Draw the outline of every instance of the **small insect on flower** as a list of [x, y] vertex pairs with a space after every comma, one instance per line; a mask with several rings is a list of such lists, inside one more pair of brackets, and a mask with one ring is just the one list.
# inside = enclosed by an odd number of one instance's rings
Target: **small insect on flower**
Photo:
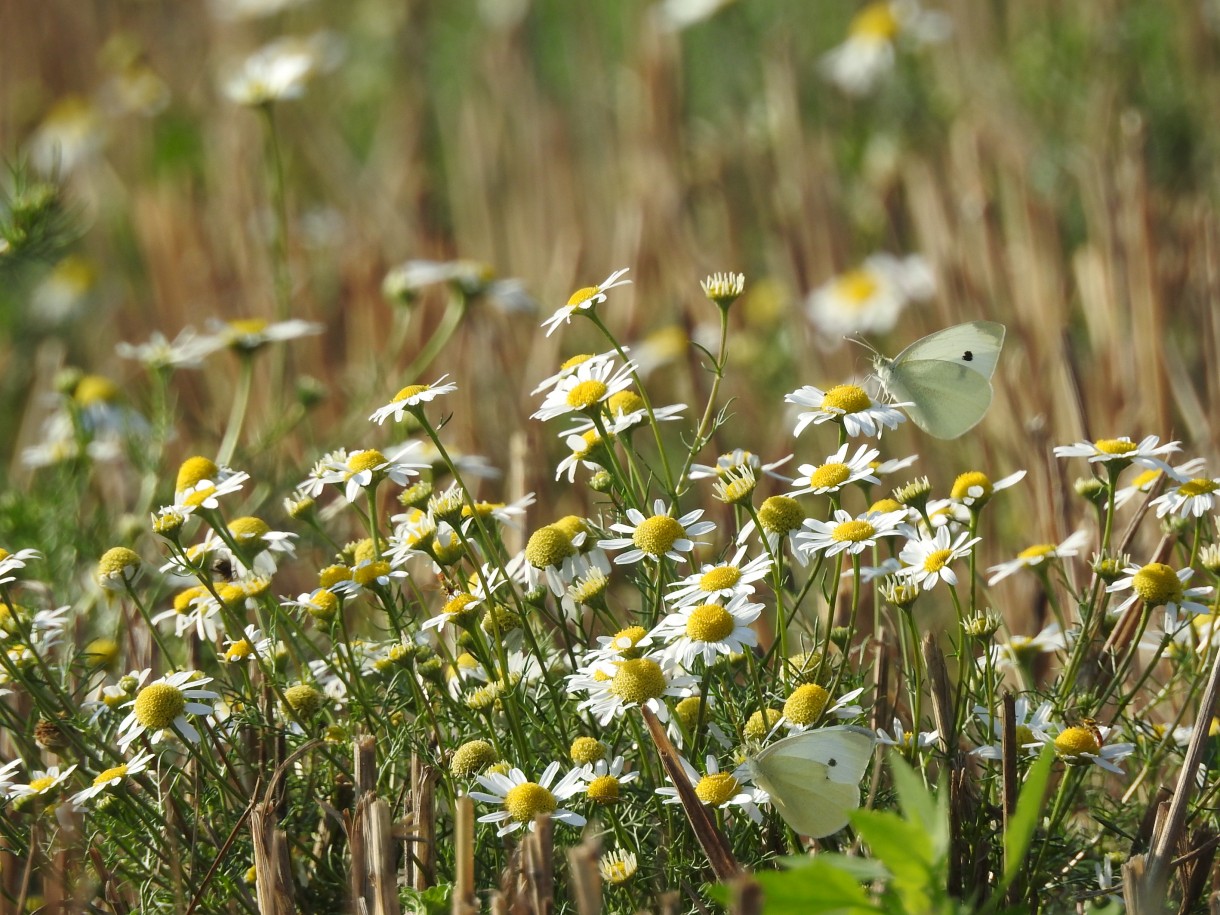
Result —
[[1135, 751], [1134, 743], [1105, 744], [1106, 739], [1113, 729], [1098, 724], [1090, 719], [1082, 724], [1063, 728], [1053, 740], [1056, 754], [1070, 764], [1094, 764], [1116, 775], [1124, 772], [1116, 763]]

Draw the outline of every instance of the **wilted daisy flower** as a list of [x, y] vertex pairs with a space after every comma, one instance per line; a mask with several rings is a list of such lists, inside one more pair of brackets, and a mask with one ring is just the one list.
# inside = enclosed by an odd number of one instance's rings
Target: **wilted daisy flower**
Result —
[[125, 779], [145, 771], [153, 759], [153, 754], [147, 751], [142, 751], [127, 762], [105, 770], [97, 775], [89, 787], [77, 793], [70, 798], [70, 802], [76, 807], [82, 807], [88, 801], [96, 797], [108, 789], [120, 785]]
[[368, 418], [380, 425], [390, 418], [397, 422], [401, 422], [406, 414], [423, 404], [432, 401], [435, 397], [457, 391], [457, 385], [453, 383], [441, 383], [449, 376], [445, 374], [430, 384], [415, 384], [402, 388], [390, 402], [374, 411]]
[[798, 436], [811, 423], [816, 425], [828, 422], [841, 423], [849, 437], [866, 436], [879, 438], [885, 429], [894, 429], [907, 418], [894, 404], [883, 404], [873, 400], [865, 390], [857, 385], [847, 384], [836, 386], [824, 391], [816, 387], [807, 385], [787, 395], [784, 401], [813, 409], [799, 413], [794, 435]]
[[604, 805], [620, 801], [620, 786], [636, 780], [640, 773], [636, 771], [623, 774], [625, 759], [621, 756], [616, 756], [612, 762], [607, 762], [604, 758], [583, 766], [580, 777], [585, 781], [585, 794], [593, 802]]
[[894, 746], [904, 751], [920, 750], [935, 746], [939, 738], [939, 731], [935, 729], [929, 732], [914, 733], [909, 731], [905, 731], [899, 718], [894, 716], [891, 732], [878, 727], [875, 731], [879, 745]]
[[1071, 641], [1056, 621], [1047, 625], [1034, 636], [1012, 635], [1005, 641], [998, 641], [988, 646], [987, 656], [979, 659], [980, 666], [989, 662], [998, 670], [1004, 670], [1016, 667], [1027, 667], [1037, 655], [1067, 650]]
[[992, 566], [988, 570], [992, 574], [988, 581], [991, 586], [1025, 568], [1039, 569], [1053, 560], [1077, 556], [1090, 539], [1089, 534], [1083, 530], [1078, 530], [1058, 545], [1042, 543], [1031, 546], [1023, 550], [1012, 560]]
[[728, 308], [743, 293], [745, 279], [742, 273], [716, 273], [708, 276], [700, 285], [706, 297], [722, 309]]
[[[876, 546], [878, 538], [906, 534], [911, 530], [904, 525], [908, 512], [904, 509], [886, 513], [868, 512], [855, 517], [839, 508], [831, 521], [825, 522], [808, 518], [804, 523], [804, 530], [795, 536], [796, 548], [810, 555], [823, 551], [827, 557], [845, 552], [853, 556]], [[890, 574], [888, 568], [879, 574]]]
[[61, 772], [58, 766], [51, 766], [46, 770], [31, 770], [31, 781], [27, 784], [10, 783], [6, 790], [7, 796], [10, 800], [17, 801], [24, 798], [44, 796], [50, 794], [60, 787], [76, 769], [77, 765], [73, 764]]
[[704, 514], [703, 509], [696, 509], [676, 519], [668, 514], [664, 501], [658, 498], [653, 504], [653, 515], [647, 518], [637, 509], [627, 509], [627, 516], [631, 524], [619, 523], [611, 525], [610, 530], [631, 535], [627, 537], [599, 540], [597, 545], [603, 549], [612, 550], [635, 547], [615, 557], [615, 564], [627, 564], [637, 562], [645, 558], [658, 559], [663, 556], [677, 562], [685, 562], [683, 554], [691, 552], [696, 544], [690, 539], [716, 529], [714, 522], [697, 520]]
[[[749, 771], [747, 766], [742, 765], [730, 772], [720, 770], [718, 762], [714, 756], [709, 755], [704, 758], [707, 774], [702, 776], [684, 757], [678, 757], [683, 770], [700, 801], [709, 806], [726, 810], [732, 807], [737, 807], [756, 823], [762, 823], [762, 815], [758, 805], [767, 801], [765, 792], [748, 786]], [[656, 789], [655, 793], [666, 798], [665, 804], [677, 804], [682, 802], [675, 787], [663, 787]]]
[[956, 478], [950, 493], [950, 497], [968, 507], [983, 506], [994, 493], [1010, 487], [1025, 478], [1027, 471], [1019, 470], [993, 483], [983, 472], [973, 471], [961, 474]]
[[908, 302], [928, 299], [935, 293], [935, 284], [930, 266], [923, 258], [916, 256], [900, 259], [887, 254], [878, 254], [867, 259], [861, 266], [835, 277], [811, 293], [806, 302], [806, 311], [811, 321], [827, 337], [835, 339], [855, 333], [883, 333], [891, 330]]
[[715, 466], [692, 463], [687, 478], [692, 481], [709, 478], [722, 479], [746, 466], [756, 473], [764, 473], [776, 479], [787, 479], [771, 472], [776, 468], [788, 462], [794, 456], [790, 454], [775, 462], [764, 464], [758, 456], [738, 447], [732, 451], [718, 456]]
[[1194, 599], [1212, 594], [1213, 588], [1208, 586], [1185, 589], [1184, 586], [1194, 574], [1194, 569], [1186, 568], [1176, 571], [1166, 564], [1154, 562], [1141, 567], [1129, 566], [1123, 570], [1124, 577], [1115, 581], [1105, 589], [1110, 593], [1131, 590], [1132, 594], [1125, 601], [1109, 610], [1111, 615], [1121, 614], [1138, 600], [1142, 600], [1148, 608], [1165, 607], [1166, 629], [1177, 629], [1180, 610], [1190, 614], [1203, 614], [1209, 611], [1208, 606]]
[[770, 556], [760, 555], [743, 564], [747, 546], [741, 545], [731, 560], [719, 564], [707, 563], [699, 571], [669, 585], [671, 589], [665, 600], [676, 607], [713, 601], [727, 602], [739, 596], [748, 596], [754, 592], [753, 583], [765, 578], [771, 566]]
[[1081, 442], [1070, 445], [1054, 447], [1053, 452], [1057, 458], [1084, 457], [1091, 463], [1104, 463], [1120, 470], [1132, 464], [1168, 472], [1171, 468], [1160, 457], [1179, 450], [1179, 442], [1171, 442], [1161, 445], [1157, 436], [1149, 435], [1136, 444], [1127, 437]]
[[1090, 723], [1085, 725], [1071, 726], [1062, 729], [1054, 738], [1053, 743], [1057, 755], [1069, 762], [1083, 764], [1091, 763], [1115, 774], [1122, 774], [1123, 770], [1116, 763], [1132, 753], [1136, 746], [1132, 743], [1108, 744], [1104, 743], [1112, 728]]
[[120, 748], [125, 752], [131, 743], [144, 734], [148, 734], [153, 745], [159, 742], [171, 731], [192, 742], [198, 742], [201, 736], [186, 715], [210, 715], [213, 710], [209, 700], [220, 699], [219, 693], [200, 688], [213, 681], [211, 677], [199, 677], [195, 671], [180, 671], [160, 678], [144, 686], [124, 708], [130, 707], [131, 711], [119, 726], [118, 741]]
[[638, 870], [638, 862], [636, 854], [620, 848], [616, 848], [600, 856], [598, 863], [599, 872], [603, 880], [610, 885], [622, 885], [632, 878]]
[[493, 772], [477, 776], [477, 781], [491, 793], [473, 791], [469, 792], [470, 797], [481, 802], [498, 805], [504, 809], [479, 817], [479, 822], [500, 824], [497, 835], [502, 836], [524, 827], [533, 830], [535, 817], [542, 813], [549, 814], [553, 820], [577, 827], [585, 826], [586, 819], [573, 811], [559, 807], [560, 803], [584, 791], [581, 768], [574, 768], [568, 771], [552, 789], [552, 783], [560, 768], [559, 762], [551, 762], [537, 782], [530, 781], [520, 769], [514, 767], [506, 774]]
[[614, 272], [597, 286], [583, 287], [572, 294], [566, 304], [555, 312], [542, 326], [547, 328], [547, 337], [562, 323], [570, 323], [571, 316], [578, 311], [591, 309], [606, 300], [606, 290], [630, 283], [630, 280], [620, 279], [630, 268], [623, 268]]
[[[1052, 703], [1042, 702], [1036, 709], [1032, 709], [1028, 698], [1020, 695], [1015, 702], [1016, 742], [1020, 755], [1037, 755], [1043, 746], [1052, 741]], [[973, 750], [972, 754], [984, 759], [998, 760], [1003, 758], [1001, 743], [1003, 732], [1003, 719], [1000, 713], [993, 713], [984, 707], [975, 705], [974, 710], [986, 733], [993, 737], [995, 743], [982, 745]]]
[[668, 643], [662, 653], [675, 660], [685, 669], [691, 669], [696, 658], [702, 658], [705, 665], [710, 665], [720, 657], [739, 653], [758, 644], [758, 637], [750, 626], [760, 615], [764, 605], [750, 602], [747, 594], [739, 594], [723, 605], [718, 603], [688, 604], [665, 616], [649, 635]]
[[1166, 492], [1154, 499], [1152, 503], [1156, 508], [1158, 517], [1173, 514], [1185, 517], [1201, 518], [1205, 514], [1214, 511], [1219, 500], [1216, 493], [1220, 490], [1220, 479], [1202, 477], [1182, 478], [1174, 471], [1176, 481]]
[[616, 370], [613, 360], [588, 360], [576, 366], [575, 370], [560, 380], [547, 392], [542, 405], [530, 418], [546, 421], [571, 413], [586, 413], [597, 410], [613, 396], [631, 386], [635, 364], [629, 361]]
[[322, 333], [325, 328], [323, 324], [297, 319], [273, 323], [261, 318], [250, 318], [225, 321], [209, 320], [209, 326], [220, 345], [244, 353], [251, 353], [271, 343], [288, 341]]
[[803, 464], [798, 467], [798, 476], [792, 482], [798, 487], [786, 494], [792, 496], [810, 493], [817, 495], [840, 492], [846, 486], [856, 482], [879, 483], [879, 479], [872, 474], [872, 463], [880, 452], [867, 445], [861, 445], [850, 459], [846, 456], [851, 444], [845, 443], [821, 465]]
[[225, 96], [235, 103], [246, 106], [260, 106], [283, 100], [301, 98], [309, 81], [318, 73], [334, 71], [343, 57], [342, 40], [332, 32], [319, 32], [305, 38], [290, 36], [281, 37], [264, 46], [247, 58], [237, 71], [227, 75], [222, 87]]
[[579, 705], [580, 710], [588, 710], [601, 725], [609, 724], [614, 718], [623, 716], [629, 708], [647, 707], [663, 722], [669, 721], [669, 712], [664, 697], [681, 696], [696, 682], [695, 678], [675, 672], [669, 659], [659, 653], [641, 657], [610, 662], [613, 666], [613, 676], [606, 673], [603, 662], [597, 662], [569, 677], [568, 692], [583, 691], [588, 693], [588, 698]]
[[957, 585], [957, 576], [950, 567], [951, 562], [968, 556], [973, 546], [980, 541], [980, 537], [971, 538], [968, 532], [962, 532], [953, 540], [947, 528], [943, 527], [937, 529], [933, 536], [909, 540], [898, 556], [904, 567], [896, 574], [910, 579], [912, 583], [921, 586], [922, 590], [931, 590], [939, 580], [951, 586]]
[[917, 44], [925, 44], [942, 40], [948, 32], [948, 20], [941, 14], [922, 10], [916, 0], [878, 0], [867, 5], [852, 18], [847, 39], [840, 45], [823, 55], [819, 67], [822, 75], [851, 97], [869, 94], [893, 69], [895, 61], [895, 43], [901, 38]]

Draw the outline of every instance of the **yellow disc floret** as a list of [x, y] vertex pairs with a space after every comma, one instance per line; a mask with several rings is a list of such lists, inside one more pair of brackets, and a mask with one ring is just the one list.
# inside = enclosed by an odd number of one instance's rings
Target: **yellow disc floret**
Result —
[[734, 617], [723, 607], [717, 604], [703, 604], [693, 609], [688, 616], [685, 631], [686, 636], [694, 641], [711, 642], [720, 642], [732, 634], [736, 625]]
[[815, 683], [807, 683], [800, 686], [790, 694], [783, 707], [784, 717], [793, 724], [808, 726], [816, 722], [823, 712], [829, 698], [828, 692], [821, 686]]
[[695, 794], [702, 802], [713, 806], [719, 806], [726, 803], [740, 792], [740, 783], [729, 772], [720, 772], [703, 776], [695, 786]]
[[1083, 754], [1096, 755], [1100, 752], [1100, 745], [1096, 734], [1093, 729], [1082, 726], [1073, 726], [1064, 729], [1054, 740], [1054, 746], [1058, 755], [1068, 758], [1078, 757]]
[[185, 712], [186, 700], [181, 690], [168, 683], [154, 683], [142, 689], [137, 695], [133, 709], [137, 722], [147, 730], [157, 731], [170, 727], [176, 719]]
[[1132, 588], [1148, 606], [1159, 606], [1180, 600], [1182, 596], [1182, 583], [1172, 568], [1164, 563], [1151, 563], [1144, 566], [1133, 576]]
[[510, 789], [505, 796], [504, 805], [513, 820], [517, 822], [531, 822], [539, 813], [553, 813], [557, 807], [557, 799], [549, 790], [534, 782], [525, 782]]
[[824, 393], [821, 409], [825, 411], [832, 411], [847, 414], [861, 412], [867, 410], [872, 402], [867, 393], [860, 386], [847, 384], [833, 387]]
[[666, 687], [666, 679], [660, 665], [651, 659], [641, 658], [618, 662], [617, 670], [609, 687], [609, 692], [627, 704], [644, 702], [662, 696]]
[[684, 536], [685, 530], [677, 520], [668, 515], [655, 515], [640, 523], [633, 532], [632, 540], [635, 546], [650, 556], [659, 557], [672, 550], [676, 541]]

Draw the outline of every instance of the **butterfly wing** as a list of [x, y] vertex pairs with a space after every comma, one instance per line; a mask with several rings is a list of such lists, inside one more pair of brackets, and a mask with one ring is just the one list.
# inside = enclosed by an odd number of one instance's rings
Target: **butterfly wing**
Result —
[[818, 838], [833, 834], [847, 825], [851, 811], [859, 807], [859, 786], [875, 745], [875, 735], [867, 729], [843, 726], [819, 729], [789, 736], [764, 749], [748, 762], [756, 783], [770, 794], [771, 801], [785, 821], [798, 833]]
[[928, 335], [914, 342], [892, 360], [892, 365], [901, 367], [906, 363], [926, 360], [959, 364], [965, 369], [971, 370], [989, 380], [993, 375], [1005, 337], [1005, 326], [997, 322], [977, 321], [956, 325]]

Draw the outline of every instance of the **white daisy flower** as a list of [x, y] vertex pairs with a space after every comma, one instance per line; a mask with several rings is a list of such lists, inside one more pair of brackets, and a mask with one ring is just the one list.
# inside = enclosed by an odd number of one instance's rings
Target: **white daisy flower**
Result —
[[569, 435], [564, 441], [570, 452], [557, 466], [555, 479], [559, 480], [566, 473], [569, 483], [574, 482], [577, 468], [582, 466], [593, 473], [603, 470], [602, 465], [588, 458], [600, 448], [609, 446], [595, 429], [590, 429], [579, 435]]
[[406, 486], [410, 478], [429, 468], [428, 464], [416, 461], [404, 461], [404, 457], [416, 448], [416, 442], [410, 442], [403, 446], [390, 457], [375, 449], [368, 449], [348, 454], [344, 451], [344, 459], [334, 459], [321, 470], [317, 478], [323, 483], [343, 487], [345, 497], [349, 503], [357, 501], [366, 489], [387, 479], [400, 486]]
[[1058, 622], [1052, 622], [1047, 625], [1034, 636], [1012, 635], [1005, 641], [998, 641], [988, 647], [987, 654], [978, 661], [979, 667], [989, 663], [998, 670], [1005, 670], [1017, 667], [1026, 667], [1036, 655], [1064, 651], [1071, 645], [1069, 635], [1063, 632]]
[[126, 751], [130, 744], [146, 733], [153, 744], [160, 742], [169, 732], [175, 732], [183, 738], [192, 742], [199, 742], [200, 734], [186, 715], [210, 715], [214, 710], [209, 700], [220, 699], [219, 693], [200, 688], [213, 681], [211, 677], [198, 677], [195, 671], [180, 671], [160, 678], [142, 687], [132, 701], [122, 707], [132, 709], [118, 728], [118, 742], [121, 750]]
[[[591, 362], [612, 361], [620, 357], [617, 350], [611, 350], [597, 354], [579, 354], [571, 357], [562, 363], [558, 372], [542, 380], [531, 392], [531, 396], [535, 396], [549, 390], [574, 373], [583, 364]], [[623, 353], [630, 353], [629, 347], [623, 347]]]
[[19, 757], [0, 767], [0, 795], [7, 796], [8, 789], [13, 783], [13, 777], [22, 765], [22, 761]]
[[162, 371], [172, 369], [201, 367], [205, 358], [223, 346], [215, 337], [200, 337], [192, 327], [182, 329], [172, 342], [159, 332], [154, 332], [146, 343], [136, 344], [121, 342], [116, 345], [116, 353], [122, 358], [138, 361], [149, 371]]
[[839, 492], [848, 485], [858, 482], [881, 483], [872, 473], [872, 463], [880, 452], [867, 445], [861, 445], [850, 459], [846, 456], [851, 443], [845, 443], [821, 465], [803, 464], [798, 467], [798, 476], [792, 482], [798, 486], [786, 495], [793, 496], [810, 493], [816, 495]]
[[878, 0], [867, 5], [854, 16], [849, 26], [848, 37], [843, 43], [822, 56], [818, 67], [824, 77], [850, 96], [868, 95], [893, 70], [896, 56], [895, 43], [900, 37], [920, 45], [943, 40], [949, 29], [948, 19], [943, 14], [922, 10], [916, 0]]
[[1089, 723], [1080, 725], [1065, 727], [1055, 736], [1053, 742], [1057, 755], [1071, 763], [1091, 763], [1112, 773], [1122, 774], [1124, 770], [1116, 764], [1134, 751], [1135, 747], [1133, 743], [1106, 744], [1106, 739], [1113, 729], [1106, 726]]
[[762, 611], [763, 604], [749, 602], [747, 594], [739, 594], [723, 605], [716, 603], [687, 605], [668, 615], [651, 631], [650, 636], [669, 642], [663, 653], [675, 660], [685, 669], [691, 669], [696, 658], [702, 658], [705, 665], [711, 665], [719, 658], [742, 652], [758, 644], [758, 637], [751, 627]]
[[610, 763], [601, 758], [592, 764], [587, 764], [580, 769], [580, 775], [585, 784], [585, 792], [590, 799], [599, 803], [610, 803], [619, 799], [619, 787], [637, 780], [641, 776], [638, 771], [624, 773], [625, 759], [621, 756], [616, 756]]
[[791, 733], [799, 733], [812, 728], [828, 717], [847, 720], [863, 715], [863, 708], [854, 701], [864, 692], [862, 687], [849, 691], [828, 705], [829, 693], [817, 683], [806, 683], [796, 688], [785, 702], [782, 715], [775, 728], [785, 727]]
[[289, 341], [323, 333], [325, 326], [320, 323], [296, 319], [278, 322], [270, 322], [260, 318], [250, 318], [225, 321], [209, 320], [209, 327], [217, 337], [221, 345], [240, 352], [252, 352], [272, 343]]
[[807, 519], [802, 526], [806, 529], [795, 536], [796, 548], [810, 555], [822, 552], [829, 557], [845, 552], [854, 556], [876, 546], [878, 539], [903, 534], [909, 537], [912, 530], [904, 524], [908, 513], [906, 509], [886, 513], [867, 512], [855, 517], [841, 509], [837, 509], [832, 521], [825, 522], [814, 519]]
[[540, 326], [547, 328], [547, 336], [551, 335], [560, 323], [570, 323], [571, 316], [578, 311], [589, 310], [607, 299], [605, 291], [632, 282], [621, 278], [630, 268], [623, 268], [614, 272], [601, 283], [596, 286], [584, 287], [573, 293], [566, 304], [559, 309]]
[[645, 558], [658, 559], [663, 556], [677, 562], [685, 562], [684, 554], [693, 551], [696, 542], [689, 539], [715, 530], [714, 522], [697, 520], [704, 514], [704, 509], [696, 509], [677, 518], [670, 516], [663, 500], [656, 499], [653, 506], [653, 515], [647, 518], [637, 509], [627, 509], [627, 516], [631, 524], [617, 523], [610, 526], [611, 530], [630, 535], [629, 537], [599, 540], [597, 545], [607, 551], [633, 547], [615, 558], [615, 564], [627, 564], [637, 562]]
[[934, 730], [927, 732], [913, 733], [904, 729], [899, 718], [894, 716], [891, 732], [878, 727], [875, 732], [879, 744], [896, 747], [903, 751], [920, 750], [935, 746], [939, 738], [939, 730]]
[[479, 822], [500, 824], [496, 835], [503, 836], [524, 827], [533, 830], [535, 817], [541, 813], [548, 813], [553, 820], [577, 827], [585, 826], [586, 818], [558, 805], [583, 791], [585, 786], [580, 768], [570, 769], [553, 788], [552, 783], [561, 768], [559, 762], [551, 762], [537, 782], [529, 781], [521, 769], [513, 767], [507, 774], [493, 773], [477, 776], [477, 781], [490, 792], [469, 791], [469, 797], [481, 802], [501, 806], [501, 810], [479, 817]]
[[[1036, 709], [1032, 709], [1028, 698], [1020, 695], [1015, 702], [1016, 741], [1020, 755], [1037, 755], [1045, 744], [1051, 742], [1054, 728], [1052, 721], [1052, 703], [1042, 702]], [[973, 755], [990, 760], [999, 760], [1003, 758], [1001, 743], [1003, 732], [1003, 718], [999, 712], [994, 713], [982, 706], [975, 706], [974, 711], [987, 733], [992, 736], [994, 743], [982, 745], [971, 751]]]
[[987, 502], [994, 493], [1010, 487], [1024, 479], [1027, 474], [1026, 470], [1019, 470], [993, 483], [984, 473], [973, 471], [961, 474], [956, 479], [950, 493], [951, 498], [970, 508]]
[[[606, 399], [603, 412], [605, 425], [609, 434], [617, 436], [637, 426], [650, 422], [649, 410], [635, 391], [625, 390], [612, 395]], [[679, 403], [670, 405], [653, 407], [651, 418], [658, 422], [679, 420], [687, 409], [687, 405]], [[584, 418], [571, 429], [560, 435], [566, 439], [568, 435], [582, 433], [596, 427], [591, 418]]]
[[272, 651], [275, 644], [275, 640], [263, 636], [260, 629], [250, 623], [245, 628], [242, 635], [236, 639], [226, 639], [224, 643], [224, 651], [218, 654], [219, 660], [230, 663], [238, 663], [259, 658], [268, 658]]
[[389, 403], [377, 409], [369, 416], [369, 420], [381, 425], [389, 418], [401, 423], [406, 413], [424, 403], [430, 402], [437, 397], [457, 390], [456, 383], [443, 383], [449, 374], [445, 374], [430, 384], [415, 384], [402, 388]]
[[834, 340], [856, 333], [885, 333], [892, 329], [902, 311], [910, 301], [924, 301], [935, 293], [935, 282], [930, 265], [917, 255], [902, 259], [886, 254], [877, 254], [867, 259], [858, 267], [833, 278], [811, 293], [806, 301], [806, 311], [810, 319], [822, 334]]
[[25, 568], [27, 562], [44, 558], [37, 549], [27, 548], [11, 553], [0, 547], [0, 584], [7, 584], [17, 579], [12, 573]]
[[1082, 457], [1093, 463], [1111, 464], [1120, 469], [1132, 464], [1168, 472], [1171, 468], [1160, 457], [1179, 451], [1179, 443], [1175, 441], [1161, 445], [1157, 436], [1150, 435], [1135, 443], [1128, 437], [1081, 442], [1070, 445], [1053, 447], [1054, 456], [1063, 458]]
[[247, 58], [239, 68], [225, 79], [222, 88], [226, 97], [238, 104], [252, 107], [266, 105], [277, 101], [302, 97], [308, 84], [317, 73], [335, 70], [342, 58], [343, 51], [341, 39], [333, 33], [321, 32], [305, 38], [286, 36], [272, 41]]
[[[1149, 468], [1138, 474], [1126, 485], [1115, 490], [1114, 503], [1116, 508], [1121, 507], [1136, 496], [1148, 494], [1156, 485], [1164, 472], [1158, 468]], [[1168, 474], [1173, 478], [1190, 480], [1206, 468], [1205, 458], [1197, 457], [1171, 468]]]
[[596, 409], [607, 402], [614, 395], [631, 387], [635, 364], [629, 361], [616, 370], [614, 360], [590, 360], [577, 365], [575, 370], [559, 381], [548, 391], [540, 408], [530, 418], [545, 421], [572, 413], [581, 413]]
[[1210, 512], [1214, 511], [1218, 502], [1217, 492], [1220, 491], [1220, 479], [1201, 477], [1179, 479], [1175, 485], [1152, 501], [1159, 518], [1171, 514], [1188, 518], [1192, 517], [1197, 519]]
[[772, 496], [767, 498], [757, 510], [758, 525], [753, 517], [742, 526], [736, 541], [739, 545], [744, 544], [753, 536], [756, 528], [760, 526], [770, 554], [775, 555], [786, 545], [789, 554], [802, 566], [808, 565], [808, 555], [796, 549], [796, 537], [801, 532], [806, 516], [804, 509], [796, 499], [788, 496]]
[[1031, 546], [1023, 550], [1012, 560], [992, 566], [987, 570], [992, 574], [988, 581], [988, 585], [993, 585], [1023, 569], [1040, 567], [1054, 560], [1068, 558], [1077, 556], [1090, 540], [1089, 534], [1083, 530], [1077, 530], [1058, 545], [1044, 543]]
[[736, 473], [743, 467], [748, 467], [757, 474], [761, 472], [778, 479], [788, 482], [786, 478], [771, 472], [793, 458], [792, 453], [774, 462], [763, 464], [758, 456], [744, 449], [737, 448], [732, 451], [718, 456], [715, 465], [707, 465], [692, 463], [687, 478], [692, 481], [703, 479], [723, 479]]
[[216, 510], [219, 506], [221, 497], [240, 491], [250, 475], [243, 471], [230, 471], [226, 468], [219, 468], [218, 480], [203, 479], [175, 493], [174, 510], [188, 515], [199, 509]]
[[834, 422], [842, 424], [849, 437], [880, 437], [885, 429], [893, 429], [906, 420], [905, 414], [895, 408], [904, 404], [884, 404], [876, 401], [862, 388], [856, 385], [848, 384], [836, 386], [824, 391], [816, 387], [807, 385], [787, 395], [784, 401], [812, 409], [799, 413], [793, 435], [798, 436], [808, 425]]
[[[721, 771], [714, 756], [708, 755], [705, 759], [707, 774], [702, 776], [684, 757], [679, 757], [682, 769], [700, 801], [706, 805], [725, 810], [737, 807], [755, 823], [761, 823], [763, 818], [759, 805], [768, 801], [769, 797], [766, 792], [748, 785], [749, 771], [746, 765], [737, 766], [732, 772]], [[662, 803], [671, 804], [682, 803], [675, 787], [656, 788], [655, 793], [667, 799]]]
[[1179, 610], [1191, 614], [1204, 614], [1209, 612], [1209, 607], [1195, 599], [1211, 595], [1213, 588], [1208, 586], [1185, 589], [1185, 585], [1194, 574], [1194, 569], [1186, 568], [1176, 571], [1164, 563], [1151, 563], [1141, 567], [1129, 566], [1123, 570], [1124, 577], [1116, 580], [1106, 589], [1108, 593], [1115, 593], [1131, 589], [1132, 593], [1123, 603], [1110, 608], [1109, 615], [1119, 615], [1138, 600], [1142, 600], [1148, 607], [1165, 607], [1166, 631], [1177, 630], [1179, 623]]
[[647, 707], [663, 722], [669, 721], [669, 711], [664, 698], [684, 696], [697, 681], [694, 677], [676, 673], [670, 660], [662, 654], [653, 654], [611, 662], [614, 673], [608, 676], [601, 661], [580, 669], [568, 678], [568, 692], [586, 692], [589, 696], [578, 706], [581, 711], [588, 710], [603, 727], [635, 707]]
[[51, 766], [44, 770], [31, 770], [31, 781], [27, 784], [10, 783], [6, 789], [7, 797], [11, 800], [16, 800], [22, 798], [48, 795], [62, 785], [76, 769], [77, 765], [73, 764], [62, 771], [56, 766]]
[[72, 796], [70, 800], [73, 806], [79, 808], [108, 789], [121, 784], [125, 779], [145, 771], [154, 757], [149, 751], [142, 751], [127, 762], [105, 770], [97, 775], [90, 786]]
[[699, 571], [669, 585], [671, 591], [664, 599], [675, 607], [719, 601], [727, 602], [741, 595], [751, 595], [754, 591], [753, 583], [765, 578], [772, 565], [771, 558], [764, 554], [742, 563], [749, 546], [741, 545], [731, 560], [719, 564], [707, 563]]
[[969, 532], [961, 532], [953, 541], [947, 528], [938, 528], [933, 536], [909, 540], [898, 556], [904, 567], [896, 574], [906, 577], [926, 591], [931, 590], [939, 580], [953, 587], [957, 584], [957, 576], [949, 565], [954, 561], [968, 556], [973, 546], [980, 541], [980, 537], [969, 538]]

